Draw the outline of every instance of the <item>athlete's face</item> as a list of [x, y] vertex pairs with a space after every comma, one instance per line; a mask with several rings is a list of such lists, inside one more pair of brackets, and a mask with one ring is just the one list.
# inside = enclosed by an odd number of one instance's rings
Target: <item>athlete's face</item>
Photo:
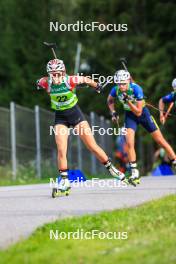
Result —
[[65, 72], [58, 71], [56, 72], [51, 72], [50, 75], [51, 78], [53, 83], [56, 84], [60, 84], [62, 82], [64, 75], [65, 77]]
[[126, 81], [119, 83], [118, 84], [119, 88], [121, 91], [122, 92], [126, 92], [127, 91], [129, 86], [130, 80], [126, 80]]

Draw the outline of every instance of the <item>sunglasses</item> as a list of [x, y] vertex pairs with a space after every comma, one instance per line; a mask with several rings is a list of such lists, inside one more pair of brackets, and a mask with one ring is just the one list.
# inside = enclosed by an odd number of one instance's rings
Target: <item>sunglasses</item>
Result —
[[119, 86], [124, 86], [128, 84], [129, 83], [118, 83]]
[[62, 76], [62, 72], [52, 72], [49, 74], [53, 77], [55, 77]]

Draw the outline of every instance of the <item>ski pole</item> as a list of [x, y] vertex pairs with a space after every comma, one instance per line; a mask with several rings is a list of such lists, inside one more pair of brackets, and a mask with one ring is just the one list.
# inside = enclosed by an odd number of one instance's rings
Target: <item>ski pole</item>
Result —
[[122, 57], [124, 58], [120, 58], [120, 62], [121, 62], [125, 70], [128, 71], [128, 69], [126, 65], [127, 63], [126, 58]]
[[164, 117], [165, 117], [165, 122], [164, 122], [165, 124], [166, 120], [170, 114], [170, 112], [172, 109], [174, 105], [174, 102], [171, 102]]
[[56, 43], [53, 43], [43, 42], [43, 44], [50, 48], [51, 48], [51, 50], [55, 59], [57, 59], [56, 53], [55, 50], [57, 47]]

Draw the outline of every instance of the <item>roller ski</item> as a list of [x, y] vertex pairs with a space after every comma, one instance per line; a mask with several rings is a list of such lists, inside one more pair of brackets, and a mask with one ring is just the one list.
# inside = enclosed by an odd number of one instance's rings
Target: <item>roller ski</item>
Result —
[[65, 190], [65, 191], [57, 189], [58, 188], [53, 188], [52, 193], [52, 198], [54, 198], [62, 196], [69, 196], [70, 192], [70, 190]]
[[70, 182], [68, 178], [68, 175], [64, 175], [66, 174], [63, 175], [58, 177], [57, 182], [55, 186], [52, 190], [52, 198], [54, 198], [62, 196], [69, 196], [71, 187], [70, 184]]
[[52, 191], [52, 198], [54, 198], [62, 196], [69, 196], [70, 192], [70, 189], [66, 190], [56, 189], [58, 188], [53, 188]]

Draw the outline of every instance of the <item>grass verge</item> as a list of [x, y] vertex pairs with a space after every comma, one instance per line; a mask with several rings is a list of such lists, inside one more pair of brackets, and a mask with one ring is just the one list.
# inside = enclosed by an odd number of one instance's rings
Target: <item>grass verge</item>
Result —
[[[171, 195], [164, 198], [150, 202], [134, 208], [118, 210], [110, 212], [105, 212], [95, 215], [88, 215], [80, 217], [69, 218], [45, 225], [34, 232], [27, 240], [19, 242], [8, 249], [0, 252], [1, 264], [6, 263], [29, 263], [33, 264], [44, 263], [85, 264], [106, 264], [116, 263], [123, 264], [137, 263], [148, 264], [176, 264], [176, 253], [175, 249], [176, 241], [176, 196]], [[78, 229], [86, 231], [97, 230], [105, 232], [127, 232], [128, 239], [102, 240], [97, 238], [93, 240], [50, 240], [50, 230], [66, 232], [73, 232]]]
[[[24, 166], [20, 165], [18, 166], [18, 170], [15, 181], [13, 178], [10, 165], [4, 166], [0, 166], [0, 186], [19, 185], [33, 184], [40, 183], [49, 183], [51, 177], [55, 180], [56, 180], [57, 175], [57, 171], [56, 167], [50, 166], [48, 165], [42, 166], [42, 174], [41, 179], [37, 178], [36, 175], [36, 170], [34, 165], [32, 164], [28, 164], [28, 166]], [[96, 175], [92, 175], [86, 174], [86, 178], [88, 179], [97, 178], [103, 179], [104, 178], [110, 178], [109, 175], [103, 174]]]

